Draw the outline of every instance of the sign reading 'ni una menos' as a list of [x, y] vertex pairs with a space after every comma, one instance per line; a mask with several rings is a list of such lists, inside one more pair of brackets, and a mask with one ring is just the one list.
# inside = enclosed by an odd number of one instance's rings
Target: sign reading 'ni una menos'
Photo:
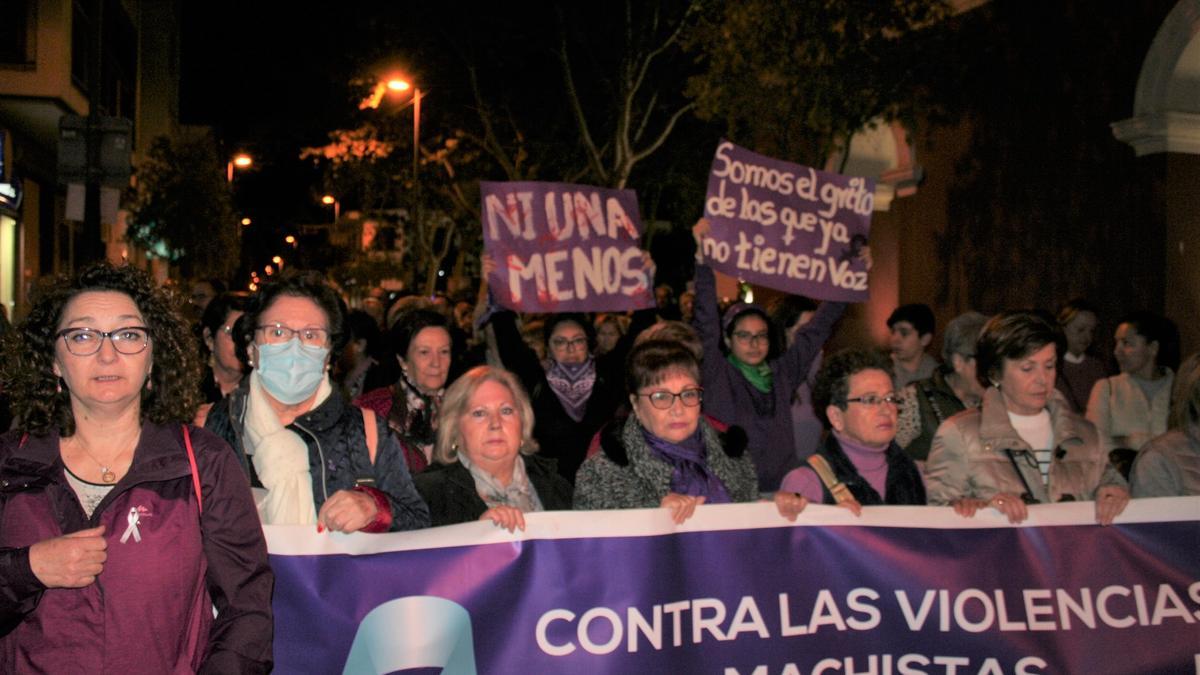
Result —
[[498, 266], [488, 280], [496, 300], [504, 306], [521, 311], [546, 312], [588, 311], [622, 311], [653, 306], [651, 282], [639, 245], [641, 229], [635, 192], [561, 183], [531, 182], [481, 182], [483, 236], [486, 249]]
[[763, 156], [722, 140], [717, 148], [711, 170], [704, 214], [712, 225], [711, 236], [704, 243], [705, 258], [713, 268], [736, 277], [771, 288], [820, 299], [852, 302], [865, 300], [868, 296], [866, 263], [858, 257], [867, 243], [874, 202], [874, 183], [869, 179], [835, 174]]

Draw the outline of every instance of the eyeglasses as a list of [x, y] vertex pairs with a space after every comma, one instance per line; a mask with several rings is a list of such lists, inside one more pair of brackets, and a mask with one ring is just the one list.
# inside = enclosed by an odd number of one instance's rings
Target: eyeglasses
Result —
[[889, 394], [882, 396], [871, 394], [861, 396], [845, 399], [845, 403], [858, 403], [871, 408], [875, 408], [885, 403], [894, 406], [899, 406], [903, 400], [898, 394]]
[[268, 325], [260, 325], [256, 328], [262, 332], [265, 344], [280, 344], [288, 342], [294, 337], [298, 337], [302, 343], [311, 346], [326, 346], [330, 334], [326, 329], [309, 327], [310, 328], [294, 329], [277, 323]]
[[581, 336], [571, 339], [561, 338], [551, 338], [550, 345], [553, 349], [560, 350], [571, 350], [584, 348], [585, 350], [588, 341], [586, 336]]
[[769, 340], [769, 332], [753, 333], [745, 331], [735, 331], [732, 336], [739, 342], [743, 344], [752, 345], [756, 343], [766, 344]]
[[77, 356], [86, 356], [96, 354], [100, 349], [104, 339], [108, 338], [117, 352], [126, 355], [134, 355], [146, 350], [149, 338], [149, 328], [142, 326], [127, 326], [107, 332], [85, 327], [64, 329], [55, 335], [62, 338], [69, 352]]
[[677, 393], [670, 392], [665, 390], [655, 391], [648, 394], [638, 394], [639, 397], [644, 397], [648, 398], [652, 407], [662, 410], [670, 409], [674, 404], [676, 397], [687, 407], [695, 407], [701, 404], [702, 400], [702, 388], [690, 388]]

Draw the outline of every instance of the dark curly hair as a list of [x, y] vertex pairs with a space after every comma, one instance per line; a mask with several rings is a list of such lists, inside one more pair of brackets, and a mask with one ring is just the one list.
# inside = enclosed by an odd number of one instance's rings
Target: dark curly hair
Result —
[[817, 375], [812, 394], [813, 407], [815, 412], [828, 429], [829, 425], [826, 409], [829, 405], [835, 405], [843, 410], [847, 408], [846, 398], [849, 394], [849, 380], [853, 375], [866, 370], [881, 370], [891, 378], [893, 374], [892, 360], [886, 355], [877, 351], [854, 349], [845, 349], [834, 354], [824, 362]]
[[3, 349], [5, 357], [0, 376], [5, 392], [11, 399], [19, 430], [40, 437], [55, 429], [64, 438], [73, 435], [76, 427], [69, 394], [65, 387], [58, 391], [60, 380], [53, 370], [58, 329], [67, 304], [80, 293], [91, 291], [112, 291], [124, 294], [133, 300], [149, 329], [153, 365], [149, 379], [150, 386], [141, 390], [141, 420], [159, 424], [191, 422], [200, 402], [198, 354], [189, 327], [180, 315], [181, 299], [160, 288], [145, 272], [129, 266], [116, 266], [103, 262], [88, 266], [73, 277], [61, 276], [42, 284], [35, 290], [31, 310], [23, 322], [5, 338]]
[[243, 315], [234, 329], [240, 331], [241, 340], [238, 344], [248, 346], [253, 343], [256, 327], [261, 323], [260, 316], [281, 296], [308, 298], [317, 304], [327, 317], [331, 353], [338, 354], [345, 345], [347, 338], [344, 327], [346, 310], [345, 304], [337, 293], [320, 273], [309, 271], [299, 271], [276, 277], [262, 285], [256, 293], [250, 297]]

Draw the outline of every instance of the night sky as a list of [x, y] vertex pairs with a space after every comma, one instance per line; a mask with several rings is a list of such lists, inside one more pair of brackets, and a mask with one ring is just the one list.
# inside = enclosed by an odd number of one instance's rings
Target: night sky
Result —
[[[305, 223], [329, 222], [332, 210], [318, 202], [323, 191], [321, 169], [299, 158], [300, 148], [325, 144], [328, 132], [390, 117], [393, 124], [411, 124], [411, 109], [394, 100], [375, 111], [357, 110], [364, 90], [352, 80], [370, 80], [385, 72], [405, 72], [424, 91], [420, 134], [427, 148], [437, 135], [457, 128], [480, 129], [468, 72], [475, 67], [483, 99], [499, 118], [516, 120], [536, 157], [553, 157], [566, 166], [584, 167], [577, 129], [566, 98], [557, 50], [562, 34], [570, 41], [573, 70], [584, 104], [599, 125], [614, 119], [611, 77], [617, 67], [624, 9], [621, 5], [556, 7], [545, 3], [504, 3], [494, 6], [466, 3], [354, 2], [290, 3], [282, 11], [273, 3], [186, 3], [183, 11], [181, 106], [182, 123], [212, 126], [226, 154], [245, 151], [255, 157], [255, 169], [237, 174], [234, 192], [235, 207], [255, 222], [244, 234], [248, 251], [277, 242]], [[632, 187], [639, 190], [644, 217], [656, 210], [675, 212], [679, 202], [700, 205], [703, 193], [682, 200], [671, 187], [684, 175], [701, 190], [717, 131], [704, 129], [704, 123], [690, 118], [678, 127], [673, 144], [642, 165], [644, 173], [654, 178]], [[684, 73], [668, 71], [662, 87], [681, 104]], [[557, 167], [540, 171], [539, 180], [564, 180], [563, 170]], [[687, 142], [686, 135], [699, 129], [704, 143]], [[670, 67], [691, 62], [677, 56]], [[500, 135], [512, 139], [511, 129], [500, 129]], [[502, 172], [485, 178], [504, 181]], [[682, 158], [688, 168], [676, 168]]]

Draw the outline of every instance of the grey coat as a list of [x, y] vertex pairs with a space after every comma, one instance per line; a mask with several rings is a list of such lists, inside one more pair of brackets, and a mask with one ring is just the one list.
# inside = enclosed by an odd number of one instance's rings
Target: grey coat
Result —
[[[574, 509], [581, 510], [656, 508], [669, 492], [673, 469], [670, 464], [652, 455], [644, 439], [641, 424], [631, 414], [622, 426], [619, 422], [611, 423], [602, 436], [600, 452], [587, 459], [581, 467], [576, 477]], [[745, 434], [735, 426], [724, 434], [718, 433], [701, 418], [700, 423], [706, 446], [708, 467], [722, 481], [733, 502], [750, 502], [758, 498], [757, 480], [754, 465], [745, 451]]]
[[1200, 430], [1193, 429], [1190, 433], [1179, 430], [1172, 430], [1151, 440], [1141, 449], [1133, 466], [1130, 479], [1132, 496], [1136, 498], [1153, 497], [1200, 495]]

